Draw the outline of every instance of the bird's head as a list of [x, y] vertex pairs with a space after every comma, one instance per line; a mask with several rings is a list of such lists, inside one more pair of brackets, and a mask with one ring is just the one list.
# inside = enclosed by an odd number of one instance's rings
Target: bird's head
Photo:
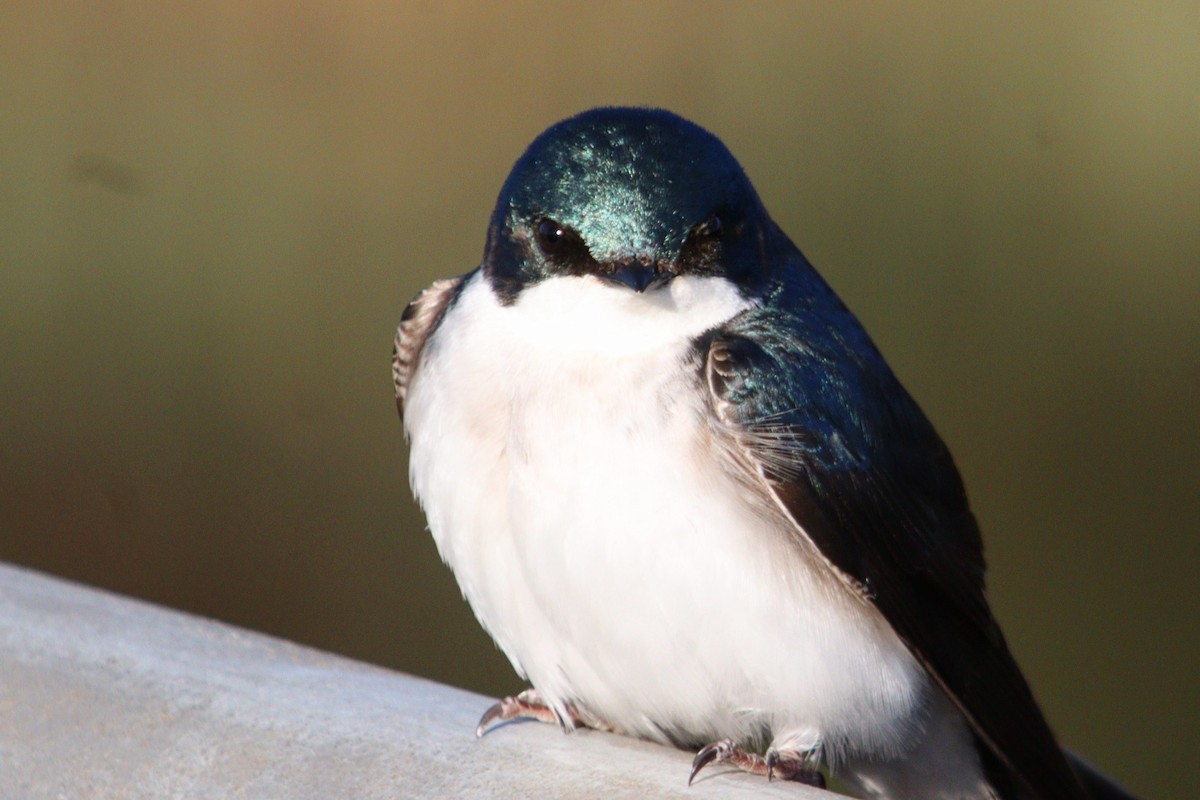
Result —
[[491, 221], [483, 269], [500, 297], [511, 304], [523, 289], [555, 276], [590, 276], [634, 292], [654, 292], [682, 275], [724, 277], [747, 293], [755, 292], [767, 275], [767, 243], [775, 229], [743, 170], [722, 142], [702, 128], [667, 111], [637, 108], [598, 108], [563, 121], [543, 132], [517, 161], [502, 189]]

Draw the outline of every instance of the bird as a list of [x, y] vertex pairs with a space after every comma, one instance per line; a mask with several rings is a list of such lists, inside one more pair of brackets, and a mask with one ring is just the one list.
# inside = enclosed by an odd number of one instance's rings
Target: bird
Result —
[[716, 765], [823, 787], [828, 774], [858, 796], [883, 800], [1079, 800], [1130, 796], [1058, 743], [1013, 657], [987, 601], [982, 537], [951, 453], [854, 315], [770, 216], [742, 167], [716, 135], [670, 111], [636, 107], [600, 107], [553, 124], [530, 144], [505, 179], [489, 223], [482, 262], [469, 273], [434, 282], [405, 307], [393, 347], [393, 380], [409, 452], [409, 481], [438, 549], [478, 619], [530, 688], [495, 703], [476, 731], [518, 717], [611, 731], [696, 751], [688, 783]]

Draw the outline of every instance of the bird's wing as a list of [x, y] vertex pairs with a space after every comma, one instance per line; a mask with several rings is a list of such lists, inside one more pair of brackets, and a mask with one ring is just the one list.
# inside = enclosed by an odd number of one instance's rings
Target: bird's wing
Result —
[[457, 296], [466, 276], [460, 276], [452, 278], [437, 280], [432, 285], [418, 293], [404, 310], [395, 336], [392, 365], [397, 406], [402, 418], [409, 386], [418, 366], [423, 348], [430, 334], [435, 328], [453, 299]]
[[859, 324], [830, 292], [817, 311], [803, 297], [764, 305], [742, 315], [708, 336], [704, 369], [718, 426], [751, 479], [760, 483], [795, 526], [793, 533], [806, 546], [814, 545], [848, 588], [875, 605], [916, 657], [966, 716], [980, 742], [985, 767], [1001, 796], [1061, 800], [1086, 797], [1014, 661], [985, 598], [982, 544], [957, 469], [939, 436], [892, 373]]

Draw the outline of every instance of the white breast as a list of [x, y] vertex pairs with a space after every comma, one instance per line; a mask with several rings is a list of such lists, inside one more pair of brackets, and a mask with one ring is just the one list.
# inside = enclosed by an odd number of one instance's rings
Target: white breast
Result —
[[427, 344], [408, 396], [405, 423], [411, 439], [411, 478], [438, 546], [480, 620], [516, 666], [552, 704], [578, 701], [620, 729], [651, 738], [696, 740], [773, 734], [794, 746], [895, 754], [910, 747], [929, 688], [926, 676], [881, 617], [809, 562], [744, 486], [734, 481], [715, 447], [695, 337], [751, 306], [724, 279], [679, 277], [662, 290], [641, 295], [588, 277], [557, 277], [525, 290], [511, 307], [501, 305], [481, 274], [475, 274]]

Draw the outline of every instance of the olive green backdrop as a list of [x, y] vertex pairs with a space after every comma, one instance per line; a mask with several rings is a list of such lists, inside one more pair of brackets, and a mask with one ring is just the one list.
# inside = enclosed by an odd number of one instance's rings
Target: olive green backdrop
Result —
[[544, 126], [593, 104], [665, 105], [711, 128], [738, 155], [774, 215], [856, 311], [957, 454], [990, 548], [992, 601], [1019, 658], [1061, 737], [1147, 797], [1190, 797], [1196, 759], [1200, 434], [1200, 19], [1193, 3], [896, 5], [833, 3], [803, 5], [584, 3], [570, 5], [277, 2], [71, 2], [4, 5], [0, 57], [0, 558], [493, 694], [518, 688], [514, 674], [475, 623], [412, 505], [388, 365], [394, 326], [407, 299], [434, 278], [468, 270], [479, 261], [489, 209], [511, 162]]

